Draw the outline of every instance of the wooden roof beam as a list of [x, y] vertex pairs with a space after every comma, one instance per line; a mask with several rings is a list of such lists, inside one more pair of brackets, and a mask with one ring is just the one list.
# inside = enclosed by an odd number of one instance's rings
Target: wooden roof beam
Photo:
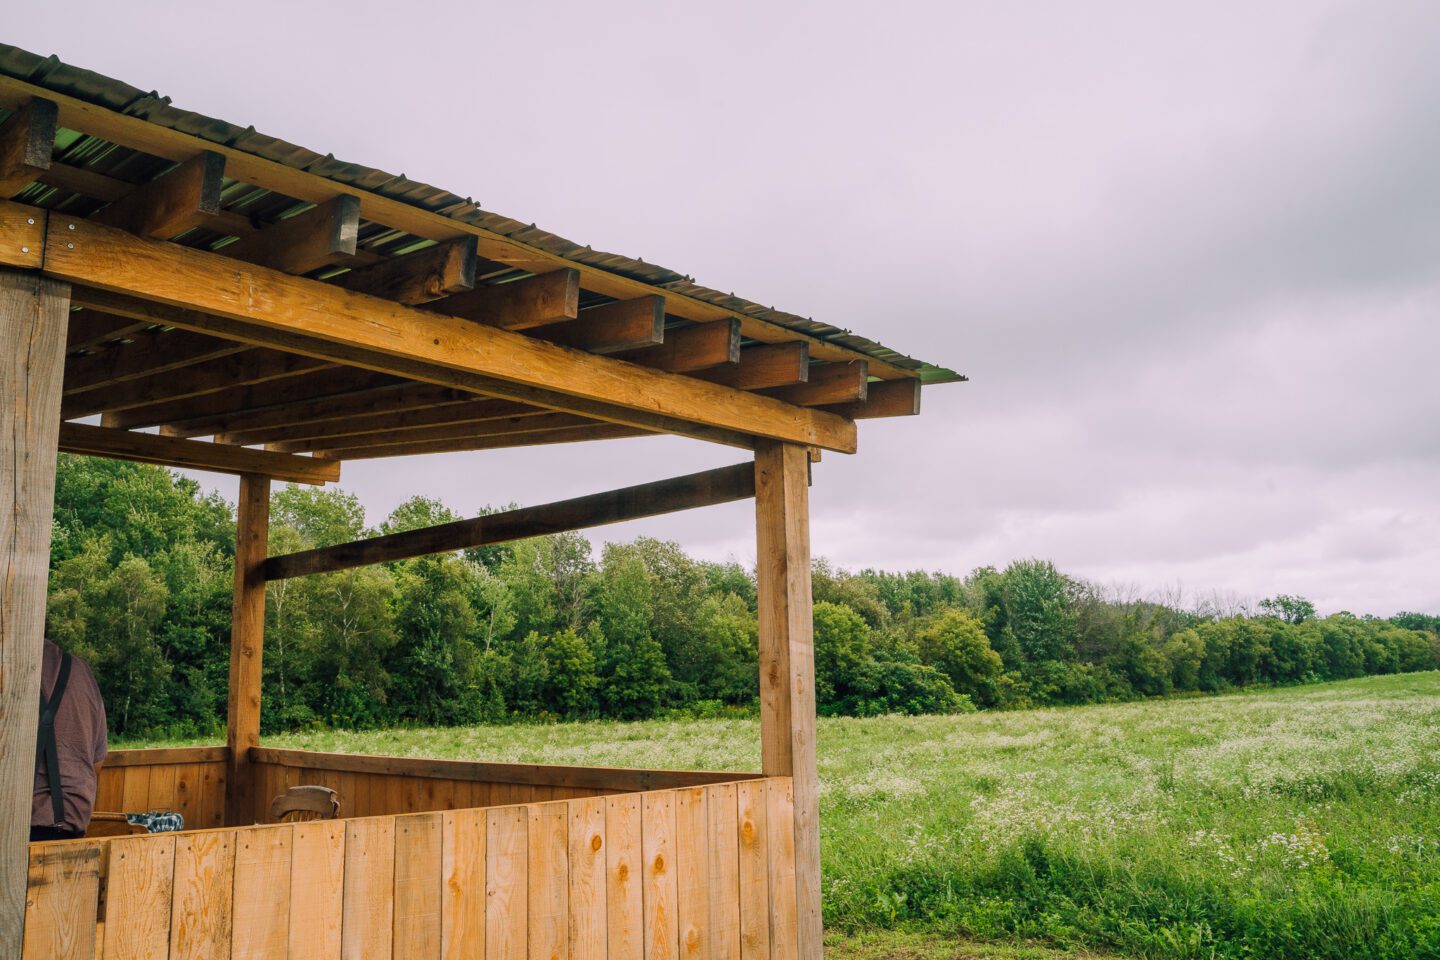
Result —
[[224, 255], [294, 274], [300, 274], [344, 262], [356, 254], [361, 206], [355, 197], [339, 196], [242, 237], [220, 249]]
[[[450, 439], [435, 439], [373, 447], [337, 448], [343, 454], [335, 459], [347, 460], [370, 459], [443, 453], [470, 452], [499, 449], [629, 438], [653, 435], [655, 432], [619, 424], [597, 422], [590, 425], [531, 432], [522, 432], [491, 436]], [[316, 451], [316, 456], [331, 457], [331, 450]]]
[[553, 343], [597, 354], [610, 354], [660, 345], [664, 339], [664, 299], [655, 295], [624, 301], [615, 301], [580, 311], [578, 319], [529, 329], [528, 335]]
[[267, 444], [267, 448], [286, 452], [339, 451], [325, 454], [336, 459], [343, 459], [356, 449], [412, 444], [433, 441], [461, 441], [476, 438], [539, 433], [555, 430], [598, 425], [599, 421], [575, 415], [531, 410], [521, 414], [504, 417], [491, 417], [475, 420], [379, 430], [340, 436], [325, 436], [303, 440]]
[[338, 545], [267, 559], [264, 568], [265, 579], [274, 580], [351, 568], [589, 528], [750, 498], [755, 495], [755, 469], [751, 462], [587, 496]]
[[666, 330], [662, 344], [617, 354], [618, 358], [652, 368], [674, 373], [689, 373], [713, 367], [738, 363], [741, 355], [741, 340], [739, 320], [731, 319], [698, 324], [676, 330]]
[[477, 271], [477, 240], [473, 237], [463, 237], [434, 245], [409, 254], [384, 260], [368, 266], [354, 269], [336, 278], [334, 282], [345, 289], [409, 305], [425, 303], [474, 289]]
[[405, 400], [420, 390], [445, 391], [446, 397], [443, 402], [414, 402], [388, 410], [361, 412], [353, 408], [347, 415], [291, 422], [246, 430], [239, 430], [215, 435], [217, 441], [246, 445], [265, 443], [285, 451], [289, 442], [326, 438], [332, 443], [337, 438], [360, 435], [383, 430], [404, 430], [452, 424], [474, 423], [505, 418], [549, 413], [545, 409], [506, 400], [457, 398], [458, 391], [415, 384], [401, 392]]
[[203, 151], [102, 209], [89, 219], [94, 222], [120, 228], [139, 237], [170, 239], [205, 223], [208, 217], [218, 216], [225, 164], [224, 157], [212, 151]]
[[478, 288], [469, 292], [451, 296], [434, 308], [449, 315], [482, 323], [502, 329], [517, 331], [575, 319], [579, 312], [579, 272], [572, 269], [563, 269]]
[[153, 326], [153, 323], [87, 309], [71, 312], [67, 333], [67, 353], [93, 349], [132, 336]]
[[278, 453], [75, 423], [61, 423], [59, 437], [59, 449], [65, 452], [155, 464], [171, 467], [190, 468], [230, 474], [263, 474], [282, 480], [308, 484], [319, 484], [338, 481], [341, 467], [338, 462], [283, 453]]
[[181, 331], [152, 330], [137, 334], [130, 343], [87, 355], [69, 358], [66, 363], [63, 390], [67, 397], [129, 381], [160, 375], [192, 365], [222, 358], [248, 349], [245, 345], [208, 336]]
[[796, 341], [787, 343], [751, 345], [742, 349], [738, 364], [701, 371], [696, 374], [698, 378], [744, 390], [755, 390], [804, 383], [808, 380], [810, 365], [808, 345], [803, 342]]
[[[323, 369], [333, 365], [325, 361], [271, 350], [247, 349], [223, 358], [136, 380], [129, 380], [64, 398], [62, 402], [62, 419], [72, 419], [168, 401], [189, 399], [247, 384], [258, 384]], [[120, 426], [115, 421], [107, 421], [106, 426]]]
[[831, 411], [851, 419], [867, 419], [918, 415], [920, 411], [921, 383], [917, 378], [912, 380], [875, 381], [868, 384], [867, 394], [864, 400], [827, 407]]
[[806, 383], [769, 390], [767, 394], [790, 403], [802, 406], [832, 405], [866, 400], [868, 381], [868, 365], [864, 360], [848, 363], [831, 363], [812, 365]]
[[9, 199], [24, 190], [29, 184], [42, 177], [50, 169], [57, 126], [58, 109], [55, 102], [35, 96], [0, 126], [0, 199]]
[[390, 375], [345, 367], [330, 367], [297, 376], [250, 385], [238, 385], [201, 396], [167, 401], [111, 412], [106, 415], [107, 425], [131, 429], [158, 425], [166, 435], [188, 437], [205, 436], [228, 430], [235, 417], [273, 415], [278, 411], [291, 409], [291, 405], [325, 397], [353, 395], [398, 386], [404, 382]]

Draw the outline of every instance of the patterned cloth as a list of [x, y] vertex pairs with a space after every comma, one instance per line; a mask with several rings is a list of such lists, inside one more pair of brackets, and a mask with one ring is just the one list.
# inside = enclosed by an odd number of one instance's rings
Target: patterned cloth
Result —
[[152, 812], [142, 813], [126, 814], [126, 820], [131, 824], [144, 826], [151, 833], [155, 833], [179, 831], [184, 829], [184, 820], [181, 814], [174, 812]]

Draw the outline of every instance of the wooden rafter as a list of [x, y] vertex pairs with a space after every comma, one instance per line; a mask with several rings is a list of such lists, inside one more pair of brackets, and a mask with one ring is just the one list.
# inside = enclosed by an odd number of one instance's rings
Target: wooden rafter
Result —
[[405, 304], [421, 304], [474, 289], [477, 271], [476, 240], [471, 236], [441, 243], [400, 257], [391, 258], [341, 275], [335, 282], [345, 289]]
[[575, 319], [578, 315], [579, 289], [579, 272], [572, 269], [563, 269], [477, 288], [469, 292], [451, 296], [436, 308], [450, 315], [509, 330], [522, 330]]
[[351, 365], [537, 405], [647, 430], [673, 433], [748, 447], [757, 434], [849, 453], [855, 448], [854, 424], [834, 415], [537, 341], [528, 337], [384, 301], [173, 244], [145, 240], [82, 220], [57, 217], [49, 223], [45, 257], [46, 273], [94, 288], [128, 292], [97, 297], [88, 290], [75, 296], [77, 302], [114, 312]]
[[741, 355], [741, 341], [739, 321], [732, 320], [698, 324], [676, 330], [666, 330], [662, 344], [617, 354], [619, 358], [644, 366], [675, 373], [689, 373], [713, 367], [739, 363]]
[[206, 222], [207, 218], [218, 215], [225, 163], [224, 157], [212, 151], [203, 151], [189, 158], [161, 176], [139, 187], [101, 210], [91, 218], [94, 222], [116, 227], [139, 236], [161, 239], [172, 238]]
[[66, 349], [68, 353], [91, 349], [129, 337], [154, 325], [149, 323], [92, 310], [81, 310], [71, 313]]
[[664, 300], [658, 296], [649, 296], [627, 301], [616, 301], [581, 311], [576, 320], [532, 328], [527, 331], [529, 335], [554, 343], [598, 354], [608, 354], [660, 345], [664, 339]]
[[65, 452], [232, 474], [263, 474], [282, 480], [311, 484], [333, 482], [339, 479], [340, 465], [335, 461], [130, 431], [75, 423], [65, 423], [60, 426], [59, 448]]
[[65, 398], [62, 408], [64, 419], [71, 419], [165, 402], [183, 400], [229, 389], [237, 385], [258, 384], [320, 370], [332, 365], [323, 360], [271, 350], [243, 350], [221, 358], [134, 380], [127, 380]]
[[264, 566], [265, 579], [274, 580], [356, 567], [582, 529], [750, 498], [755, 495], [755, 471], [751, 462], [533, 507], [526, 508], [267, 559]]
[[184, 367], [226, 357], [247, 350], [244, 345], [203, 335], [180, 331], [149, 330], [135, 334], [129, 343], [82, 356], [69, 358], [66, 365], [64, 390], [67, 397], [125, 382], [166, 374]]
[[810, 367], [808, 346], [801, 342], [757, 345], [743, 348], [738, 364], [701, 371], [696, 375], [700, 378], [739, 389], [765, 389], [807, 382]]
[[263, 229], [244, 236], [221, 249], [225, 255], [290, 273], [301, 274], [346, 261], [355, 255], [359, 229], [359, 202], [353, 197], [341, 196], [279, 221]]
[[536, 434], [554, 430], [598, 426], [600, 422], [575, 415], [532, 410], [518, 415], [485, 418], [458, 422], [410, 426], [270, 444], [266, 448], [294, 452], [327, 451], [326, 456], [343, 459], [358, 449], [389, 447], [439, 441], [457, 441], [524, 434]]
[[652, 432], [617, 424], [601, 423], [597, 425], [456, 439], [436, 439], [394, 444], [378, 447], [339, 447], [314, 451], [316, 455], [348, 460], [490, 450], [521, 447], [631, 438], [653, 435]]
[[9, 199], [46, 173], [50, 168], [56, 131], [58, 111], [55, 102], [35, 96], [0, 127], [0, 199]]
[[864, 360], [851, 363], [831, 363], [811, 366], [805, 383], [770, 390], [767, 394], [791, 403], [804, 406], [829, 405], [863, 401], [866, 397], [868, 381], [868, 365]]
[[852, 419], [863, 419], [918, 415], [920, 411], [921, 385], [919, 379], [889, 381], [875, 381], [868, 384], [866, 399], [861, 401], [841, 404], [828, 409]]
[[[354, 412], [342, 417], [329, 417], [216, 435], [217, 441], [247, 445], [259, 443], [271, 444], [276, 449], [292, 449], [286, 445], [293, 442], [321, 439], [333, 442], [338, 438], [353, 437], [380, 431], [404, 431], [444, 425], [471, 424], [507, 418], [548, 414], [545, 409], [506, 400], [482, 399], [455, 399], [455, 391], [423, 385], [403, 388], [403, 399], [409, 402], [403, 408], [369, 413]], [[427, 404], [415, 401], [416, 394], [423, 389], [447, 392], [446, 399]]]

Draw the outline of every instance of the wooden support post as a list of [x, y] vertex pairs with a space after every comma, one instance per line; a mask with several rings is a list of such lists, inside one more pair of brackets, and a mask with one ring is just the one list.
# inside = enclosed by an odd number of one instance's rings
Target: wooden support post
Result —
[[5, 449], [0, 474], [0, 959], [20, 957], [28, 871], [28, 846], [42, 652], [43, 623], [46, 603], [60, 400], [69, 306], [69, 286], [29, 273], [0, 268], [0, 340], [7, 348], [0, 352], [0, 448]]
[[251, 748], [259, 746], [265, 601], [265, 580], [263, 570], [268, 547], [268, 532], [270, 477], [258, 473], [241, 476], [237, 518], [227, 729], [229, 756], [226, 787], [225, 821], [228, 826], [254, 823], [254, 781]]
[[792, 777], [794, 788], [795, 875], [798, 930], [789, 936], [797, 937], [798, 960], [821, 960], [823, 951], [818, 820], [818, 786], [815, 745], [816, 716], [808, 505], [809, 459], [805, 446], [758, 440], [755, 463], [762, 759], [764, 775]]

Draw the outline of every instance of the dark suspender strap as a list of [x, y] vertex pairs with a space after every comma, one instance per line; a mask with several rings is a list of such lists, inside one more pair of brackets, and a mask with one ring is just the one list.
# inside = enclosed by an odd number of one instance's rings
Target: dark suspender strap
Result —
[[46, 698], [42, 688], [40, 700], [40, 712], [37, 749], [38, 759], [43, 759], [47, 772], [48, 783], [55, 826], [59, 827], [64, 822], [64, 794], [60, 776], [58, 750], [54, 726], [55, 717], [65, 692], [71, 667], [71, 654], [63, 651], [58, 676], [50, 697]]

